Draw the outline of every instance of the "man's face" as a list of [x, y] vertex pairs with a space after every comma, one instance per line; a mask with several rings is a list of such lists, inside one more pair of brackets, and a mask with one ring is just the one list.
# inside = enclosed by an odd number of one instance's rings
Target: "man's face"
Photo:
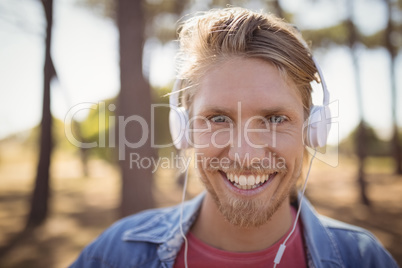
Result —
[[197, 166], [201, 179], [220, 211], [228, 221], [235, 225], [243, 227], [255, 227], [267, 222], [284, 201], [288, 201], [288, 196], [301, 172], [303, 153], [302, 128], [304, 119], [302, 100], [293, 83], [285, 80], [276, 67], [264, 61], [256, 59], [232, 58], [209, 70], [201, 79], [199, 88], [194, 97], [192, 106], [193, 126], [193, 144], [197, 160]]

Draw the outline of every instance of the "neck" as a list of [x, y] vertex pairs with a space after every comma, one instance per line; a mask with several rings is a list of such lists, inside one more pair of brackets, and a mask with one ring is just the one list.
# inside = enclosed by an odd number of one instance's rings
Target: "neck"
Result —
[[220, 212], [212, 197], [207, 193], [205, 197], [198, 217], [190, 231], [199, 239], [205, 243], [219, 249], [235, 252], [248, 252], [262, 250], [271, 246], [281, 239], [288, 231], [292, 224], [292, 219], [289, 197], [284, 201], [268, 222], [258, 227], [243, 228], [235, 226], [228, 222]]

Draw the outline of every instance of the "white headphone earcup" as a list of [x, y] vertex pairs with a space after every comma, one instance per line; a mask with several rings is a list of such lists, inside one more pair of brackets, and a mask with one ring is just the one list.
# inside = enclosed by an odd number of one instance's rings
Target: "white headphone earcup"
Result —
[[172, 139], [173, 143], [177, 149], [184, 149], [188, 147], [188, 143], [187, 139], [188, 137], [187, 128], [188, 120], [188, 116], [187, 112], [184, 107], [180, 107], [172, 106], [171, 107], [169, 114], [169, 126]]
[[308, 122], [307, 130], [306, 145], [312, 148], [317, 148], [326, 146], [328, 135], [330, 124], [327, 128], [327, 118], [331, 118], [330, 111], [323, 106], [313, 106], [310, 110], [310, 114]]

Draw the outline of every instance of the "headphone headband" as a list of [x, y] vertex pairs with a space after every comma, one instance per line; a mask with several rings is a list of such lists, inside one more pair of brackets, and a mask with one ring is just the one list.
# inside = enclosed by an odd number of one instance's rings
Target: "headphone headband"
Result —
[[330, 97], [330, 94], [327, 87], [322, 71], [318, 63], [313, 55], [311, 57], [316, 67], [320, 80], [321, 85], [323, 90], [323, 106], [328, 106]]

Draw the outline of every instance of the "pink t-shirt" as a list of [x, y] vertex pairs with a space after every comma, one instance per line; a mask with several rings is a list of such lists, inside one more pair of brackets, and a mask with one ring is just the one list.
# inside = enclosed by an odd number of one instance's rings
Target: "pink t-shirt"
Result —
[[[233, 268], [240, 267], [248, 267], [252, 268], [259, 267], [273, 267], [274, 263], [273, 262], [279, 248], [280, 244], [284, 241], [291, 230], [291, 229], [276, 243], [270, 247], [260, 251], [243, 253], [226, 251], [215, 248], [201, 241], [190, 232], [187, 234], [188, 244], [188, 252], [187, 259], [189, 268], [202, 267], [220, 267], [218, 268], [227, 267]], [[301, 225], [299, 218], [295, 231], [286, 243], [286, 249], [280, 263], [277, 267], [290, 267], [303, 268], [307, 267]], [[184, 243], [176, 258], [174, 266], [176, 268], [184, 267]], [[292, 212], [294, 219], [296, 212], [292, 207]]]

